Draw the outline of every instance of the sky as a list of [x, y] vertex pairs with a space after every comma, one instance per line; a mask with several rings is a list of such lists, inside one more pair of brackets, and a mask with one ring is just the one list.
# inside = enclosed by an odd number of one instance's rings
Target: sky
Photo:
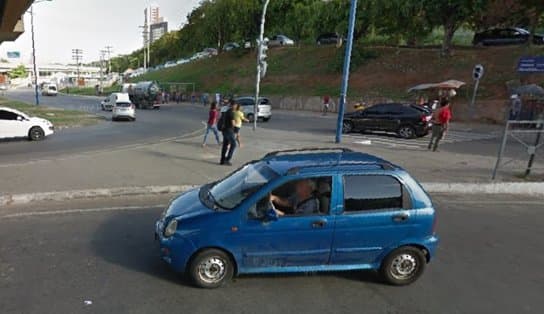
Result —
[[[186, 21], [186, 17], [201, 0], [53, 0], [34, 4], [34, 11], [37, 64], [56, 63], [71, 63], [72, 49], [78, 48], [83, 50], [83, 63], [99, 60], [99, 50], [107, 46], [113, 46], [113, 56], [119, 54], [127, 54], [143, 46], [142, 30], [138, 27], [144, 24], [144, 10], [147, 5], [159, 5], [161, 15], [169, 24], [169, 30], [178, 29]], [[0, 45], [0, 58], [7, 59], [7, 51], [21, 51], [21, 59], [9, 59], [15, 63], [31, 63], [31, 47], [30, 14], [26, 13], [24, 17], [25, 23], [25, 32], [14, 42], [5, 42]]]

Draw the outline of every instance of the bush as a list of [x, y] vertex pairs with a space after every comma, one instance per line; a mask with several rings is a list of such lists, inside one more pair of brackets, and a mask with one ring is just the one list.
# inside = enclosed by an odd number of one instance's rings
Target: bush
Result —
[[[352, 51], [351, 57], [350, 72], [354, 72], [360, 66], [365, 64], [371, 60], [375, 59], [379, 56], [377, 52], [368, 48], [364, 48], [358, 45], [354, 45]], [[333, 63], [331, 65], [334, 72], [342, 73], [344, 65], [345, 51], [345, 47], [337, 50], [336, 56]]]

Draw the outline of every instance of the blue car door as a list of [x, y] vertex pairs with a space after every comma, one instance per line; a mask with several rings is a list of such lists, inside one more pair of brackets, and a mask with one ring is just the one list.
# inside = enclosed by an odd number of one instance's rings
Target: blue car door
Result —
[[387, 175], [345, 175], [343, 179], [343, 188], [338, 189], [343, 193], [343, 204], [339, 205], [332, 251], [331, 263], [338, 265], [370, 265], [378, 263], [378, 259], [386, 249], [394, 247], [413, 234], [416, 227], [416, 212], [411, 209], [411, 197], [397, 178]]
[[[236, 235], [239, 249], [238, 251], [241, 256], [241, 272], [283, 271], [295, 270], [294, 267], [315, 266], [329, 264], [334, 226], [334, 217], [327, 211], [314, 214], [306, 215], [288, 215], [280, 217], [276, 220], [270, 220], [254, 217], [250, 214], [243, 218], [239, 230]], [[260, 211], [266, 210], [269, 206], [266, 195], [262, 200], [256, 203], [254, 207], [261, 207]], [[336, 200], [330, 200], [331, 204]]]

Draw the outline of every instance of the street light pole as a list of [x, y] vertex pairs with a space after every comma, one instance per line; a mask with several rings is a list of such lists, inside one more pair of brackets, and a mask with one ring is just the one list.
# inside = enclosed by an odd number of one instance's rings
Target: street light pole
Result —
[[348, 35], [346, 47], [344, 64], [342, 85], [341, 89], [340, 102], [339, 106], [337, 123], [336, 136], [335, 143], [341, 143], [342, 137], [343, 121], [346, 103], [347, 92], [348, 88], [350, 68], [351, 57], [353, 41], [355, 21], [356, 16], [357, 4], [357, 0], [351, 0], [351, 4], [349, 22]]
[[33, 4], [30, 8], [31, 22], [31, 33], [32, 47], [33, 69], [34, 74], [35, 96], [35, 100], [36, 106], [39, 106], [39, 98], [38, 79], [38, 75], [36, 61], [35, 37], [34, 27], [34, 23]]

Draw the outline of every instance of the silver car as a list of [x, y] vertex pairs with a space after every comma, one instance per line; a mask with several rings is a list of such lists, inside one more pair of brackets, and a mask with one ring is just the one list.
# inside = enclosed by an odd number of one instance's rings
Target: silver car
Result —
[[112, 113], [112, 121], [116, 121], [122, 119], [124, 119], [134, 121], [136, 120], [135, 113], [135, 108], [134, 104], [127, 102], [118, 102], [113, 106]]
[[284, 35], [276, 35], [269, 39], [268, 45], [269, 47], [280, 46], [294, 46], [295, 44], [294, 40], [291, 39]]

